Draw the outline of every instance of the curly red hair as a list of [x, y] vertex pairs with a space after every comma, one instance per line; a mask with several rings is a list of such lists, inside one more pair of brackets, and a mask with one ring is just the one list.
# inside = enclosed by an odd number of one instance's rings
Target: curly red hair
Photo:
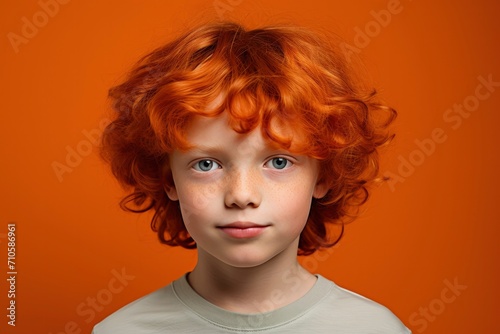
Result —
[[[173, 185], [169, 164], [169, 154], [175, 149], [190, 149], [183, 133], [194, 115], [213, 117], [226, 111], [231, 127], [239, 133], [247, 133], [260, 126], [264, 136], [281, 147], [320, 160], [320, 179], [329, 189], [325, 197], [313, 200], [307, 223], [300, 237], [299, 255], [311, 254], [319, 248], [332, 246], [340, 240], [345, 222], [357, 216], [359, 207], [368, 199], [367, 185], [378, 179], [378, 149], [394, 136], [386, 129], [397, 114], [393, 109], [377, 101], [375, 90], [366, 94], [353, 74], [353, 69], [337, 46], [302, 28], [286, 26], [277, 26], [248, 30], [236, 23], [216, 23], [201, 26], [146, 55], [137, 63], [123, 83], [110, 89], [109, 94], [117, 115], [103, 133], [101, 155], [110, 163], [113, 173], [123, 185], [131, 187], [134, 191], [121, 201], [122, 209], [134, 212], [154, 211], [151, 225], [162, 243], [192, 248], [197, 247], [184, 226], [178, 202], [169, 200], [164, 188]], [[329, 234], [328, 224], [337, 224], [342, 231], [334, 238]], [[284, 126], [293, 130], [295, 140], [275, 130]], [[214, 108], [214, 101], [220, 101]]]

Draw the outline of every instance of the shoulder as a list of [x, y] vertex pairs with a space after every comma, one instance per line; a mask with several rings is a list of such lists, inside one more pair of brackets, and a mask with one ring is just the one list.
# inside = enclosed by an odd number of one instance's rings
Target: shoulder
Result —
[[319, 279], [325, 280], [329, 283], [325, 285], [325, 297], [319, 307], [319, 312], [328, 317], [333, 317], [337, 323], [341, 323], [343, 327], [347, 330], [346, 333], [364, 333], [405, 334], [410, 332], [401, 321], [398, 317], [397, 317], [386, 307], [359, 294], [341, 287], [323, 277], [319, 276]]
[[165, 324], [171, 324], [183, 316], [181, 304], [174, 294], [172, 287], [172, 283], [164, 287], [134, 301], [128, 304], [110, 315], [94, 327], [93, 334], [135, 334], [156, 333], [161, 328], [165, 329]]

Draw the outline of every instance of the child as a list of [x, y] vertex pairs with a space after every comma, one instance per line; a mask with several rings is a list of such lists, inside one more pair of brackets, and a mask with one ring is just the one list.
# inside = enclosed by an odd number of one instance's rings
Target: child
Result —
[[[338, 286], [324, 277], [310, 273], [297, 263], [297, 255], [309, 255], [321, 248], [331, 247], [340, 239], [345, 221], [354, 217], [357, 209], [368, 198], [367, 185], [378, 179], [377, 149], [393, 137], [385, 130], [395, 116], [395, 110], [375, 101], [375, 93], [364, 94], [343, 54], [338, 49], [304, 29], [286, 26], [247, 30], [235, 23], [203, 24], [141, 59], [124, 83], [109, 90], [117, 116], [104, 132], [102, 155], [111, 165], [114, 175], [134, 191], [122, 201], [122, 207], [135, 213], [153, 210], [152, 227], [163, 244], [197, 249], [198, 261], [194, 269], [169, 285], [126, 306], [95, 326], [93, 334], [203, 333], [409, 333], [408, 329], [385, 307]], [[341, 231], [335, 239], [329, 226], [339, 226]]]

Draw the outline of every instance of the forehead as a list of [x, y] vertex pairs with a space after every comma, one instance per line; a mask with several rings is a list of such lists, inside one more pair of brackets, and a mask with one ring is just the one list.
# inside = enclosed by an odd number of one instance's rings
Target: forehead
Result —
[[226, 113], [222, 113], [221, 115], [214, 117], [194, 116], [186, 130], [186, 140], [192, 145], [191, 149], [218, 148], [241, 149], [245, 146], [245, 150], [269, 147], [274, 145], [270, 140], [265, 140], [262, 134], [260, 126], [247, 133], [239, 133], [232, 129], [229, 123], [228, 117]]
[[[296, 145], [302, 141], [298, 131], [293, 130], [293, 129], [277, 119], [274, 120], [263, 129], [262, 124], [258, 124], [253, 130], [243, 133], [236, 131], [232, 125], [235, 121], [226, 111], [219, 115], [209, 117], [196, 115], [192, 117], [184, 132], [185, 138], [191, 146], [191, 149], [208, 146], [232, 146], [240, 148], [244, 144], [247, 150], [253, 148], [285, 149], [293, 152]], [[270, 136], [271, 132], [274, 139]]]
[[192, 117], [185, 131], [186, 139], [193, 144], [202, 143], [207, 140], [216, 139], [220, 137], [225, 137], [228, 135], [232, 135], [233, 130], [229, 126], [227, 117], [224, 112], [223, 114], [213, 117], [198, 116], [198, 115]]

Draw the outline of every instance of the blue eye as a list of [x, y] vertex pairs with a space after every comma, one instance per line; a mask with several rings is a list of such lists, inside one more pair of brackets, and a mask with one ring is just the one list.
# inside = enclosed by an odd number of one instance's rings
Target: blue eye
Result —
[[195, 163], [193, 167], [193, 168], [198, 171], [207, 172], [216, 169], [220, 168], [220, 165], [216, 162], [212, 160], [208, 159], [204, 159], [206, 160], [201, 160]]
[[279, 157], [269, 160], [267, 164], [271, 162], [271, 166], [275, 169], [284, 169], [288, 167], [290, 167], [291, 163], [288, 159], [280, 157]]

